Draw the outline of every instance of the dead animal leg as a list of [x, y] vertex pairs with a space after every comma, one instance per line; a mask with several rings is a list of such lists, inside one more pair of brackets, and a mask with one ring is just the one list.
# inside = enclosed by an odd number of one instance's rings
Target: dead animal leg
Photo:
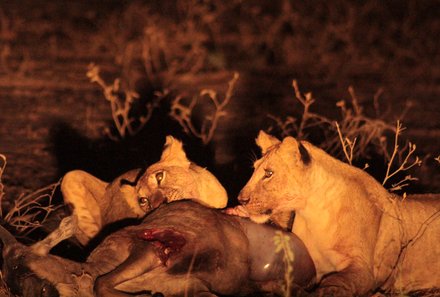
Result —
[[75, 234], [77, 225], [76, 218], [72, 216], [68, 216], [70, 217], [63, 218], [58, 228], [51, 233], [44, 239], [36, 243], [31, 246], [31, 250], [38, 255], [44, 256], [48, 254], [52, 248], [62, 241], [69, 238]]
[[83, 265], [85, 272], [96, 278], [101, 275], [107, 274], [115, 269], [129, 258], [132, 253], [132, 249], [136, 246], [132, 241], [130, 237], [122, 233], [117, 233], [111, 235], [105, 239], [96, 249], [92, 251], [87, 260]]
[[163, 265], [160, 259], [156, 254], [155, 248], [149, 244], [141, 243], [132, 248], [132, 253], [125, 262], [124, 262], [115, 269], [107, 274], [104, 275], [97, 278], [94, 289], [97, 296], [115, 297], [120, 296], [132, 296], [114, 288], [121, 283], [139, 276], [161, 265]]

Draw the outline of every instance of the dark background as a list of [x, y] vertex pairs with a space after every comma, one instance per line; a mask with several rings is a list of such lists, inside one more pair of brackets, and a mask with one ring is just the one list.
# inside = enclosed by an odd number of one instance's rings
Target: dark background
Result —
[[[294, 98], [291, 80], [296, 79], [302, 92], [312, 92], [316, 100], [312, 111], [337, 120], [340, 113], [335, 102], [350, 99], [348, 87], [353, 85], [360, 103], [372, 118], [377, 117], [372, 110], [374, 94], [382, 87], [381, 106], [382, 120], [394, 126], [397, 119], [401, 119], [406, 128], [401, 140], [409, 140], [417, 145], [417, 153], [425, 162], [410, 173], [420, 179], [407, 188], [407, 192], [431, 192], [439, 190], [440, 164], [433, 159], [440, 154], [440, 81], [439, 52], [440, 21], [438, 1], [365, 1], [361, 4], [343, 1], [221, 1], [0, 1], [0, 153], [7, 157], [7, 165], [1, 180], [5, 187], [6, 200], [11, 201], [24, 192], [29, 192], [59, 180], [65, 172], [75, 169], [83, 169], [105, 180], [110, 180], [125, 171], [158, 161], [166, 135], [173, 135], [183, 140], [190, 159], [214, 172], [229, 191], [232, 201], [252, 172], [252, 163], [258, 153], [254, 140], [259, 130], [274, 126], [266, 115], [271, 114], [283, 117], [301, 115], [301, 107]], [[171, 96], [165, 99], [141, 132], [117, 141], [111, 140], [104, 131], [113, 128], [110, 107], [98, 85], [90, 82], [86, 75], [89, 63], [98, 65], [105, 80], [110, 83], [117, 77], [140, 94], [141, 102], [151, 100], [154, 92], [169, 88]], [[223, 96], [234, 70], [241, 74], [225, 116], [221, 120], [213, 140], [207, 145], [184, 131], [168, 114], [172, 97], [181, 94], [191, 96], [206, 88], [215, 89]], [[139, 49], [146, 41], [145, 32], [161, 37], [163, 44], [157, 45], [158, 52], [153, 75], [148, 75], [143, 67], [145, 63]], [[369, 161], [371, 173], [380, 179], [385, 162], [374, 150], [358, 162]], [[201, 58], [200, 67], [192, 60], [185, 64], [186, 57]], [[319, 136], [310, 135], [310, 140], [319, 145]], [[408, 102], [412, 103], [404, 117], [400, 117]], [[171, 74], [171, 62], [180, 66]], [[203, 104], [198, 115], [205, 113]]]

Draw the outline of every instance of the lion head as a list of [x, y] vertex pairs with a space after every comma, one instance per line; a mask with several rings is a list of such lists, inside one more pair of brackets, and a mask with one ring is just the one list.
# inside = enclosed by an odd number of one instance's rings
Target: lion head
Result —
[[254, 172], [250, 179], [240, 193], [238, 199], [245, 207], [252, 219], [259, 222], [264, 222], [274, 215], [283, 213], [303, 207], [306, 202], [306, 193], [304, 192], [310, 165], [312, 161], [311, 156], [305, 147], [304, 144], [291, 137], [286, 137], [282, 141], [261, 131], [255, 141], [262, 151], [262, 157], [254, 163]]
[[216, 177], [206, 169], [199, 166], [188, 160], [182, 146], [181, 142], [171, 136], [167, 136], [165, 144], [160, 161], [148, 167], [144, 175], [141, 177], [137, 186], [137, 192], [140, 197], [144, 197], [148, 199], [159, 193], [165, 197], [167, 202], [184, 199], [192, 199], [213, 208], [224, 208], [227, 204], [228, 199], [226, 191]]
[[226, 206], [228, 198], [226, 191], [214, 175], [207, 170], [189, 161], [182, 147], [182, 143], [168, 135], [166, 141], [160, 161], [144, 169], [135, 169], [127, 172], [118, 177], [109, 184], [86, 172], [79, 170], [70, 171], [63, 177], [61, 188], [65, 203], [73, 207], [73, 215], [77, 223], [77, 229], [75, 237], [84, 245], [99, 232], [107, 224], [124, 219], [142, 217], [147, 213], [156, 208], [162, 203], [183, 199], [192, 199], [212, 208], [222, 208]]

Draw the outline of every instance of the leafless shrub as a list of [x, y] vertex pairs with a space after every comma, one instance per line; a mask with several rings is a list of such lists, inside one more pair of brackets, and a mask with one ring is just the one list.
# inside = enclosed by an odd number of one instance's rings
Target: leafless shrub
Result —
[[[337, 104], [341, 111], [341, 120], [333, 121], [324, 116], [311, 112], [310, 107], [315, 101], [311, 93], [302, 94], [295, 79], [292, 84], [295, 91], [295, 99], [302, 104], [302, 115], [297, 119], [290, 115], [284, 121], [278, 117], [268, 115], [275, 123], [275, 127], [281, 131], [282, 136], [293, 135], [299, 138], [307, 138], [309, 129], [316, 128], [320, 129], [325, 137], [320, 146], [332, 155], [344, 157], [351, 166], [355, 160], [369, 157], [369, 147], [373, 146], [375, 153], [383, 156], [387, 165], [387, 169], [382, 183], [392, 191], [399, 191], [417, 179], [409, 174], [388, 186], [389, 181], [397, 178], [415, 166], [420, 166], [422, 162], [414, 153], [417, 145], [409, 143], [400, 148], [399, 137], [404, 129], [399, 120], [395, 128], [380, 118], [379, 96], [384, 92], [380, 88], [373, 98], [373, 105], [377, 118], [370, 117], [364, 113], [364, 109], [360, 104], [352, 86], [348, 89], [351, 99], [351, 103], [341, 100]], [[393, 131], [394, 139], [392, 150], [388, 150], [388, 133]], [[400, 116], [400, 118], [412, 107], [408, 103]], [[365, 164], [364, 169], [368, 168], [369, 164]]]
[[347, 137], [345, 137], [343, 136], [340, 128], [338, 122], [335, 122], [335, 124], [337, 128], [339, 139], [340, 142], [342, 146], [343, 152], [347, 161], [350, 165], [352, 165], [353, 159], [353, 153], [356, 142], [356, 138], [355, 138], [352, 140]]
[[2, 218], [4, 222], [16, 229], [18, 235], [25, 237], [36, 229], [41, 227], [52, 212], [63, 206], [53, 204], [53, 197], [56, 190], [60, 183], [58, 182], [42, 188], [34, 192], [27, 194], [22, 194], [14, 200], [13, 205]]
[[[210, 8], [210, 3], [179, 0], [169, 7], [166, 2], [158, 2], [147, 5], [141, 2], [130, 3], [121, 13], [114, 14], [103, 28], [103, 34], [101, 44], [113, 52], [116, 64], [120, 67], [119, 79], [115, 80], [113, 84], [108, 84], [99, 76], [99, 67], [91, 66], [88, 73], [89, 78], [100, 85], [104, 93], [105, 98], [110, 102], [113, 119], [119, 138], [123, 138], [127, 135], [134, 135], [141, 130], [151, 117], [152, 112], [169, 92], [180, 94], [180, 90], [176, 90], [180, 76], [190, 77], [197, 74], [215, 69], [208, 56], [208, 51], [206, 46], [209, 42], [209, 33], [208, 26], [216, 17], [218, 11]], [[177, 96], [174, 101], [171, 116], [176, 111], [182, 111], [182, 116], [176, 116], [187, 133], [192, 133], [207, 143], [211, 139], [219, 118], [223, 116], [222, 112], [214, 113], [211, 120], [208, 116], [199, 132], [192, 124], [189, 118], [183, 119], [188, 111], [181, 97]], [[139, 102], [139, 94], [135, 91], [138, 84], [142, 84], [153, 90], [155, 96], [145, 107], [145, 115], [139, 116], [139, 106], [134, 104]], [[216, 109], [222, 110], [228, 102], [220, 102], [214, 92], [210, 90], [202, 90], [199, 95], [200, 99], [206, 97], [214, 104]], [[194, 105], [198, 99], [194, 98]], [[163, 14], [166, 9], [169, 13]]]
[[[354, 91], [354, 88], [350, 86], [348, 90], [351, 97], [351, 104], [349, 104], [344, 100], [339, 101], [336, 105], [340, 108], [341, 114], [341, 118], [338, 123], [338, 133], [344, 135], [345, 139], [351, 139], [357, 143], [356, 147], [352, 150], [352, 158], [356, 159], [362, 156], [366, 157], [368, 154], [367, 150], [368, 146], [373, 145], [376, 151], [384, 152], [386, 137], [384, 137], [387, 132], [394, 132], [394, 127], [383, 120], [379, 118], [374, 118], [367, 116], [364, 112]], [[338, 154], [339, 147], [341, 143], [339, 138], [333, 137], [327, 139], [325, 146], [331, 154]], [[376, 108], [378, 105], [378, 92], [374, 97], [374, 104]]]
[[[416, 145], [409, 142], [401, 149], [399, 146], [399, 137], [404, 129], [399, 121], [397, 120], [393, 150], [390, 156], [386, 149], [386, 140], [383, 135], [384, 151], [388, 160], [387, 165], [387, 169], [383, 180], [382, 185], [386, 186], [388, 181], [399, 174], [400, 174], [409, 170], [415, 166], [420, 166], [422, 162], [417, 155], [414, 160], [412, 157], [416, 149]], [[336, 121], [336, 125], [344, 154], [349, 164], [352, 165], [354, 147], [356, 143], [356, 137], [353, 141], [348, 138], [344, 138], [340, 130], [338, 123]], [[388, 188], [390, 192], [399, 191], [410, 184], [408, 182], [419, 180], [409, 174], [398, 181], [392, 184]], [[398, 168], [394, 169], [393, 168], [396, 164], [397, 163]], [[369, 166], [367, 163], [364, 169]]]
[[[194, 135], [196, 137], [202, 140], [203, 144], [207, 144], [212, 140], [215, 131], [218, 126], [219, 120], [228, 113], [224, 110], [229, 103], [233, 94], [235, 85], [239, 77], [239, 73], [234, 73], [233, 78], [229, 81], [227, 90], [223, 100], [219, 100], [217, 92], [211, 89], [205, 89], [201, 90], [198, 96], [193, 96], [189, 103], [187, 105], [184, 101], [183, 103], [184, 97], [178, 95], [173, 101], [171, 107], [170, 116], [180, 124], [185, 133]], [[194, 113], [195, 107], [199, 104], [201, 100], [209, 100], [212, 104], [214, 108], [211, 114], [206, 115], [205, 114], [199, 129], [194, 123]]]
[[[310, 131], [314, 132], [318, 130], [325, 135], [325, 140], [319, 145], [331, 154], [337, 156], [341, 156], [341, 149], [350, 164], [354, 160], [368, 155], [367, 148], [371, 145], [376, 146], [377, 150], [384, 151], [385, 132], [394, 131], [394, 127], [379, 118], [373, 118], [364, 114], [363, 108], [359, 103], [358, 99], [354, 91], [353, 87], [349, 87], [349, 92], [351, 96], [351, 102], [349, 103], [344, 100], [339, 101], [336, 106], [340, 108], [341, 114], [341, 119], [337, 121], [338, 125], [333, 125], [334, 121], [325, 116], [312, 112], [311, 107], [316, 101], [310, 92], [305, 94], [301, 94], [296, 79], [292, 84], [295, 91], [295, 98], [302, 106], [302, 114], [298, 119], [292, 116], [287, 117], [284, 121], [278, 117], [271, 115], [268, 116], [275, 121], [275, 126], [270, 127], [281, 131], [282, 136], [293, 135], [300, 139], [307, 138]], [[378, 99], [381, 89], [374, 97], [374, 105], [378, 108]], [[348, 153], [347, 149], [351, 150], [349, 154]]]
[[[292, 85], [294, 89], [295, 95], [295, 99], [300, 102], [303, 108], [303, 111], [300, 118], [298, 119], [292, 116], [288, 116], [285, 121], [279, 117], [269, 114], [268, 117], [273, 120], [274, 120], [277, 127], [281, 132], [281, 136], [296, 135], [296, 137], [302, 139], [307, 138], [307, 130], [316, 127], [322, 127], [330, 124], [331, 122], [329, 119], [321, 115], [311, 112], [310, 109], [311, 105], [316, 102], [311, 92], [304, 94], [301, 93], [296, 80], [293, 80]], [[269, 128], [273, 129], [274, 127]]]
[[[389, 159], [386, 173], [384, 179], [382, 183], [385, 186], [389, 180], [397, 174], [406, 171], [410, 170], [413, 166], [420, 166], [422, 162], [417, 155], [413, 161], [411, 158], [414, 153], [416, 149], [416, 145], [410, 142], [402, 149], [399, 148], [399, 137], [404, 129], [399, 121], [397, 121], [394, 143], [393, 151]], [[406, 175], [403, 179], [395, 183], [391, 184], [390, 191], [396, 191], [400, 190], [404, 187], [408, 186], [410, 181], [418, 180], [410, 175]], [[395, 162], [397, 162], [398, 166], [396, 170], [391, 170]]]
[[124, 138], [128, 135], [132, 136], [138, 133], [150, 119], [155, 108], [159, 106], [161, 100], [167, 95], [167, 90], [162, 93], [156, 91], [155, 96], [151, 102], [147, 102], [145, 106], [146, 113], [144, 115], [136, 116], [132, 115], [135, 101], [139, 99], [139, 95], [135, 91], [126, 89], [121, 86], [120, 79], [115, 79], [113, 84], [107, 84], [100, 75], [100, 70], [98, 66], [91, 64], [87, 73], [87, 75], [91, 82], [95, 82], [102, 88], [105, 98], [110, 104], [113, 121], [119, 136], [114, 136], [108, 129], [107, 132], [108, 136], [115, 140], [119, 139], [116, 137]]
[[[60, 183], [60, 181], [28, 194], [22, 194], [13, 201], [13, 206], [5, 212], [3, 208], [4, 207], [3, 203], [0, 206], [0, 213], [2, 221], [12, 227], [14, 227], [18, 235], [25, 237], [38, 228], [42, 226], [51, 213], [60, 207], [53, 203], [53, 197], [56, 190]], [[6, 157], [0, 154], [0, 160], [3, 162], [0, 166], [0, 203], [3, 202], [4, 193], [4, 186], [1, 180], [2, 175], [6, 166]]]

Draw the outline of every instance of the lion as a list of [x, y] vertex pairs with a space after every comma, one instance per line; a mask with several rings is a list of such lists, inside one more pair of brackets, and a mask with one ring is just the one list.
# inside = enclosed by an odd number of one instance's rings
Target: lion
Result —
[[310, 253], [316, 267], [319, 284], [316, 293], [323, 296], [348, 296], [368, 294], [377, 291], [407, 292], [417, 290], [425, 290], [440, 287], [440, 194], [410, 195], [404, 199], [387, 191], [384, 187], [365, 171], [349, 165], [334, 158], [322, 150], [305, 141], [299, 141], [292, 137], [286, 137], [281, 141], [261, 130], [256, 141], [262, 152], [262, 157], [254, 163], [254, 171], [250, 179], [239, 194], [238, 199], [242, 205], [238, 207], [238, 213], [247, 213], [251, 219], [260, 223], [280, 214], [295, 211], [293, 231], [305, 244]]
[[141, 218], [164, 202], [186, 199], [192, 199], [206, 206], [214, 208], [224, 208], [227, 204], [228, 198], [226, 190], [212, 173], [188, 160], [181, 141], [167, 135], [163, 151], [160, 160], [145, 169], [135, 169], [123, 174], [110, 183], [105, 182], [87, 172], [79, 170], [69, 171], [62, 179], [61, 186], [64, 202], [72, 207], [72, 215], [62, 222], [63, 226], [55, 230], [45, 239], [37, 243], [33, 247], [34, 252], [41, 255], [47, 254], [51, 248], [63, 240], [73, 236], [78, 240], [81, 245], [86, 245], [107, 225], [124, 219], [135, 218]]

